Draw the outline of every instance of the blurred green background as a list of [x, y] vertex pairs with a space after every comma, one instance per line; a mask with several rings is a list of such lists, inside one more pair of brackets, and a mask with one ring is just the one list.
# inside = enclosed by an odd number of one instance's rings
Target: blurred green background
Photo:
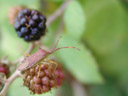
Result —
[[[59, 51], [55, 54], [54, 54], [63, 65], [66, 70], [80, 83], [84, 86], [84, 89], [87, 94], [85, 96], [128, 96], [128, 26], [128, 0], [72, 0], [67, 7], [62, 15], [50, 25], [47, 29], [47, 34], [43, 38], [43, 43], [50, 48], [56, 40], [56, 38], [60, 35], [62, 36], [62, 40], [60, 42], [58, 46], [75, 46], [81, 49], [79, 52], [73, 49], [67, 49]], [[63, 4], [65, 0], [0, 0], [0, 57], [7, 56], [12, 61], [18, 58], [23, 55], [29, 44], [20, 39], [17, 35], [13, 27], [9, 24], [8, 17], [8, 12], [11, 7], [21, 5], [27, 6], [29, 8], [37, 9], [43, 12], [47, 17], [53, 13]], [[73, 87], [69, 80], [65, 80], [63, 86], [60, 88], [55, 89], [48, 93], [41, 95], [42, 96], [78, 96], [74, 92]], [[22, 86], [22, 81], [21, 77], [13, 82], [9, 89], [7, 96], [30, 96], [28, 89]], [[60, 34], [56, 35], [56, 31], [57, 31], [62, 20], [64, 24], [64, 28]], [[62, 95], [55, 95], [59, 92]], [[85, 95], [78, 95], [83, 96]]]

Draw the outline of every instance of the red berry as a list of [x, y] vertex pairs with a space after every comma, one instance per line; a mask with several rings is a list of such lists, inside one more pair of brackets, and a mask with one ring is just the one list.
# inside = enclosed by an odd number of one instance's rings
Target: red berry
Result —
[[35, 84], [34, 87], [36, 93], [41, 94], [42, 92], [42, 90], [41, 85], [37, 84]]
[[6, 73], [6, 68], [2, 67], [0, 67], [0, 72], [2, 73]]
[[[10, 71], [9, 72], [9, 67], [7, 65], [0, 63], [0, 73], [6, 74], [5, 75], [8, 79], [9, 75]], [[0, 82], [0, 90], [2, 86], [2, 82]]]
[[49, 87], [47, 86], [42, 86], [43, 92], [48, 92], [49, 91]]
[[62, 71], [62, 67], [58, 66], [56, 69], [55, 66], [52, 65], [55, 63], [52, 63], [49, 61], [46, 62], [45, 60], [46, 64], [39, 62], [39, 64], [31, 68], [31, 67], [26, 70], [24, 70], [24, 76], [23, 81], [24, 79], [24, 85], [28, 87], [31, 92], [33, 92], [35, 94], [40, 94], [50, 91], [52, 88], [62, 85], [62, 82], [64, 78], [64, 72]]
[[40, 78], [35, 76], [33, 79], [34, 83], [36, 84], [40, 84], [41, 83], [41, 79]]
[[45, 74], [43, 71], [41, 71], [39, 77], [42, 78]]
[[53, 87], [56, 85], [56, 81], [54, 80], [50, 80], [50, 86]]
[[43, 79], [41, 80], [43, 85], [48, 85], [49, 83], [49, 78], [45, 76], [46, 77], [41, 78]]
[[4, 73], [8, 79], [8, 77], [10, 72], [9, 70], [9, 67], [7, 65], [3, 64], [0, 63], [0, 73]]
[[45, 64], [42, 64], [41, 66], [41, 70], [44, 70], [48, 68], [49, 67]]
[[55, 87], [57, 83], [55, 71], [55, 68], [51, 66], [53, 65], [48, 64], [44, 64], [40, 65], [36, 65], [35, 67], [31, 68], [28, 69], [24, 71], [24, 76], [23, 81], [24, 79], [24, 85], [28, 87], [31, 92], [38, 94], [44, 93], [49, 91], [50, 89], [51, 91], [51, 88]]

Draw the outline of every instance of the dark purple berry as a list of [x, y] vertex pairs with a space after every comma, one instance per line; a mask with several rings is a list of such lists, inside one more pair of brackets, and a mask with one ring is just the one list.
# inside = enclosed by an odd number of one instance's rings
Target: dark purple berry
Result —
[[27, 9], [25, 9], [19, 12], [15, 21], [15, 22], [14, 26], [16, 30], [19, 37], [24, 38], [24, 40], [28, 42], [33, 41], [39, 40], [41, 37], [42, 36], [45, 34], [46, 24], [45, 25], [46, 19], [39, 11], [35, 10]]
[[27, 21], [25, 18], [24, 19], [23, 17], [20, 21], [20, 24], [23, 25], [28, 22]]
[[34, 20], [30, 19], [29, 22], [29, 26], [33, 27], [36, 26], [36, 22], [35, 24]]
[[24, 38], [25, 41], [29, 41], [29, 36], [26, 35]]
[[22, 11], [18, 13], [17, 18], [20, 19], [25, 15], [22, 13]]
[[15, 21], [14, 27], [17, 31], [20, 27], [20, 22], [18, 20], [16, 23]]
[[43, 23], [46, 23], [46, 18], [44, 16], [40, 15], [40, 19], [43, 20]]
[[44, 16], [40, 15], [40, 19], [43, 20], [45, 19]]
[[17, 33], [19, 37], [22, 37], [23, 36], [21, 32], [18, 31]]
[[41, 23], [39, 23], [38, 27], [41, 29], [45, 28], [44, 27], [44, 25], [42, 21]]
[[30, 34], [34, 35], [38, 33], [38, 29], [37, 28], [33, 28], [35, 29], [32, 29], [32, 33]]
[[34, 20], [38, 20], [39, 19], [38, 14], [37, 16], [36, 14], [32, 16], [33, 21]]
[[39, 11], [33, 10], [31, 10], [31, 15], [37, 14], [38, 12]]
[[24, 9], [23, 12], [25, 15], [28, 15], [32, 12], [28, 9]]
[[29, 31], [28, 28], [24, 27], [22, 27], [20, 31], [21, 31], [22, 34], [25, 34]]

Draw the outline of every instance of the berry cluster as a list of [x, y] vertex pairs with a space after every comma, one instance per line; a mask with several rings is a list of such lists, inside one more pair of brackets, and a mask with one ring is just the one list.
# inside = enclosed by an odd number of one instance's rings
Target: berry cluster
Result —
[[43, 65], [38, 65], [25, 71], [24, 74], [24, 79], [23, 77], [24, 83], [24, 85], [28, 87], [31, 92], [35, 94], [35, 93], [37, 94], [41, 94], [47, 92], [52, 88], [57, 86], [57, 84], [56, 77], [57, 79], [55, 72], [55, 67], [50, 66], [52, 65], [46, 64], [41, 64]]
[[18, 36], [22, 38], [24, 38], [24, 40], [28, 42], [33, 41], [39, 40], [41, 36], [43, 36], [45, 33], [46, 26], [45, 22], [46, 24], [46, 19], [42, 14], [42, 13], [36, 10], [26, 9], [23, 10], [18, 13], [16, 20], [15, 18], [15, 21], [14, 26], [16, 31], [17, 31]]

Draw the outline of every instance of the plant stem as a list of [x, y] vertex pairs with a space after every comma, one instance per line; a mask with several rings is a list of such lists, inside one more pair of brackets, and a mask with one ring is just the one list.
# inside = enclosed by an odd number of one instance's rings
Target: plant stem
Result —
[[60, 6], [61, 7], [57, 9], [59, 10], [57, 10], [50, 16], [48, 18], [46, 25], [48, 26], [56, 19], [63, 13], [67, 6], [70, 2], [72, 0], [66, 0], [65, 3], [64, 3]]
[[20, 71], [16, 70], [12, 76], [8, 79], [7, 80], [5, 83], [4, 87], [0, 93], [0, 96], [5, 96], [7, 92], [9, 86], [17, 77], [21, 76], [21, 75]]
[[27, 51], [25, 52], [27, 53], [31, 53], [35, 47], [35, 43], [33, 42], [32, 42], [29, 47]]
[[74, 95], [72, 96], [88, 96], [87, 91], [83, 85], [84, 84], [82, 84], [75, 80], [72, 81], [72, 86]]
[[[35, 47], [35, 42], [32, 42], [29, 46], [29, 47], [26, 52], [26, 53], [30, 54], [33, 50]], [[23, 60], [21, 59], [25, 56], [23, 56], [10, 64], [15, 65], [21, 60]]]

